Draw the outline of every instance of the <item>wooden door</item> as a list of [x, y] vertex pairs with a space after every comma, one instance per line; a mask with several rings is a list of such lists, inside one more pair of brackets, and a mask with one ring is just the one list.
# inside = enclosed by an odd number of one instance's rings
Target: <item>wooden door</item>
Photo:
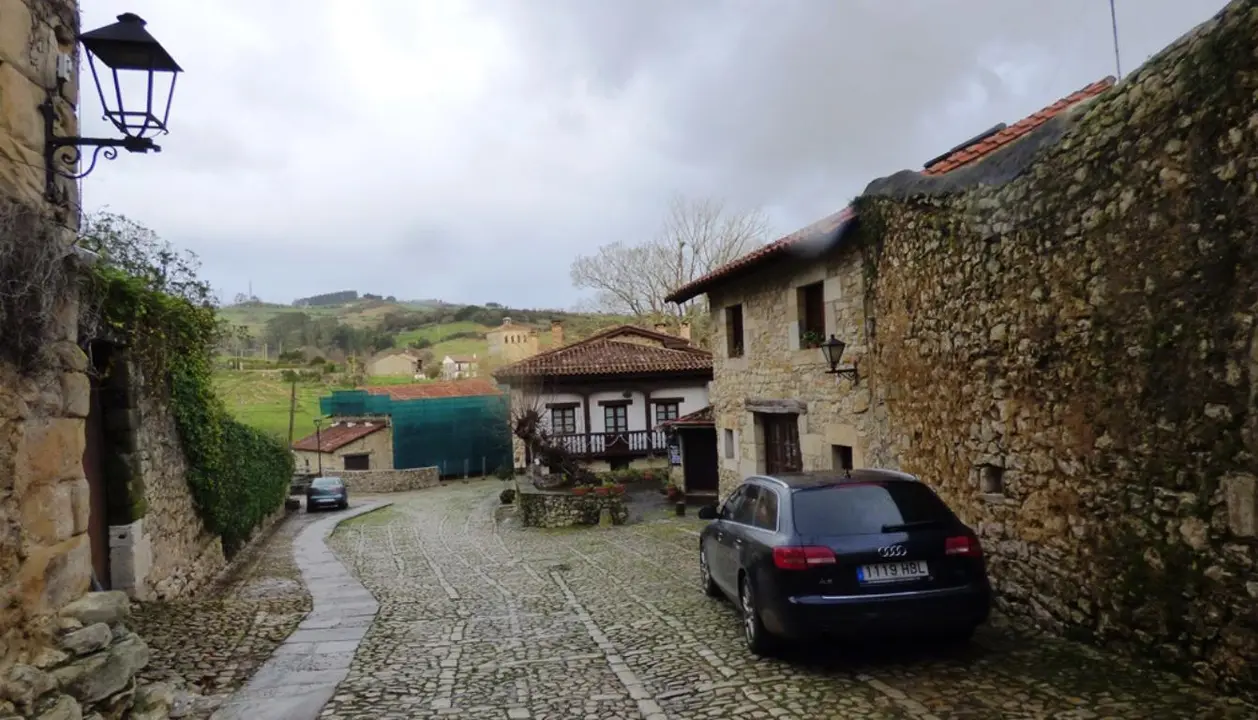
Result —
[[798, 472], [802, 470], [802, 462], [798, 429], [798, 414], [760, 414], [764, 435], [765, 461], [765, 473], [771, 475], [785, 473]]
[[717, 493], [719, 482], [716, 434], [715, 429], [697, 429], [681, 433], [682, 441], [682, 451], [685, 481], [685, 492], [690, 493]]

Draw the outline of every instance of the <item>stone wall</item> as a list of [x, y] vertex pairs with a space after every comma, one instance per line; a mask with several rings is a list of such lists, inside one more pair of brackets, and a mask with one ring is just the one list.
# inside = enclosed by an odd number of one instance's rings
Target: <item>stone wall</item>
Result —
[[527, 483], [520, 486], [516, 501], [518, 505], [522, 525], [528, 527], [549, 528], [568, 527], [578, 525], [598, 525], [603, 509], [609, 510], [613, 525], [623, 524], [629, 518], [625, 495], [597, 495], [592, 493], [578, 496], [565, 491], [540, 491]]
[[122, 592], [88, 593], [62, 609], [53, 623], [54, 642], [26, 662], [15, 664], [0, 675], [0, 717], [62, 718], [99, 717], [168, 718], [173, 702], [173, 692], [168, 686], [157, 684], [137, 687], [132, 678], [149, 662], [150, 650], [141, 638], [126, 628], [124, 622], [130, 615], [129, 598]]
[[[91, 550], [88, 537], [89, 495], [83, 467], [84, 417], [88, 414], [90, 395], [85, 356], [76, 345], [78, 306], [77, 295], [68, 284], [52, 297], [51, 323], [37, 339], [42, 357], [33, 369], [21, 370], [10, 359], [0, 360], [0, 673], [44, 643], [49, 614], [88, 591], [91, 573]], [[72, 182], [59, 183], [60, 197], [54, 202], [46, 198], [43, 165], [44, 122], [38, 108], [55, 84], [55, 63], [58, 52], [73, 52], [78, 16], [76, 4], [67, 0], [14, 0], [3, 3], [0, 37], [0, 198], [4, 206], [0, 224], [0, 267], [5, 272], [30, 272], [12, 255], [14, 248], [33, 248], [71, 258], [78, 195]], [[58, 134], [76, 133], [77, 78], [66, 84], [55, 98]], [[20, 209], [39, 221], [26, 226], [12, 222]], [[7, 325], [0, 330], [9, 351], [15, 339]]]
[[880, 384], [896, 387], [885, 403], [895, 431], [911, 438], [898, 453], [903, 469], [923, 475], [981, 529], [1005, 610], [1057, 630], [1091, 637], [1194, 668], [1204, 679], [1258, 689], [1258, 535], [1254, 512], [1258, 483], [1258, 188], [1253, 179], [1258, 151], [1258, 19], [1253, 2], [1233, 2], [1220, 17], [1176, 43], [1109, 92], [1062, 120], [1066, 134], [1011, 181], [934, 188], [915, 182], [910, 193], [895, 177], [873, 185], [859, 204], [864, 244], [882, 247], [871, 267], [877, 324], [876, 363]]
[[412, 491], [436, 486], [440, 483], [439, 469], [434, 467], [394, 470], [343, 471], [336, 472], [351, 493], [386, 493]]
[[[1258, 19], [1252, 0], [1235, 1], [1213, 21], [1186, 36], [1101, 97], [1057, 118], [1010, 150], [939, 179], [907, 172], [873, 183], [856, 203], [860, 226], [821, 258], [788, 260], [711, 293], [717, 376], [712, 396], [719, 435], [723, 493], [743, 476], [763, 469], [763, 443], [751, 408], [762, 398], [796, 402], [805, 470], [833, 467], [829, 445], [852, 446], [855, 465], [888, 466], [916, 473], [937, 490], [982, 537], [1002, 610], [1045, 629], [1100, 642], [1176, 665], [1228, 690], [1258, 689], [1258, 302], [1258, 186], [1253, 179], [1258, 160]], [[851, 343], [846, 360], [858, 364], [858, 384], [826, 375], [820, 351], [799, 351], [792, 337], [795, 287], [824, 281], [828, 331]], [[725, 358], [724, 307], [743, 302], [747, 357]], [[725, 458], [723, 430], [736, 432], [736, 457]]]
[[96, 345], [93, 354], [100, 365], [101, 459], [109, 527], [110, 587], [142, 600], [167, 600], [190, 594], [206, 584], [225, 567], [226, 561], [220, 537], [208, 531], [197, 511], [187, 479], [188, 467], [177, 428], [162, 389], [155, 387], [126, 358], [125, 350]]
[[207, 530], [195, 507], [187, 478], [188, 466], [172, 412], [153, 390], [145, 388], [137, 394], [139, 418], [136, 440], [139, 469], [143, 482], [147, 511], [140, 523], [146, 543], [151, 552], [151, 561], [143, 592], [135, 593], [137, 598], [164, 600], [185, 596], [203, 587], [225, 567], [226, 561], [220, 537]]

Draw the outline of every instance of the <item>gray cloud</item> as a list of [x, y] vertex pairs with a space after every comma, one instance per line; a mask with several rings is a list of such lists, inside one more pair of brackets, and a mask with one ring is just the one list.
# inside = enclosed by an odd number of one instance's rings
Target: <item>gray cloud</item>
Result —
[[[99, 26], [124, 10], [136, 11], [185, 67], [161, 156], [123, 157], [102, 166], [85, 182], [85, 204], [126, 213], [205, 258], [205, 274], [230, 297], [252, 279], [255, 291], [273, 301], [350, 286], [366, 292], [533, 306], [566, 306], [578, 299], [566, 276], [571, 258], [609, 241], [638, 239], [654, 232], [673, 193], [721, 197], [735, 205], [764, 207], [784, 234], [843, 205], [873, 177], [920, 163], [998, 121], [1013, 121], [1113, 71], [1108, 3], [1103, 0], [773, 0], [609, 0], [338, 1], [332, 0], [103, 0], [85, 6], [84, 27]], [[1118, 0], [1126, 71], [1222, 7], [1223, 0]], [[103, 133], [90, 100], [85, 97], [84, 132]]]

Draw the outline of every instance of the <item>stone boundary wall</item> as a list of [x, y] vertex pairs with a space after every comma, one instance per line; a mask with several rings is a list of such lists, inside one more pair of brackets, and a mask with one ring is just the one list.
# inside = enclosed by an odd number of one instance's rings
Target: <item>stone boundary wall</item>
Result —
[[592, 493], [580, 496], [563, 491], [544, 491], [529, 487], [521, 486], [516, 498], [522, 523], [525, 527], [554, 528], [582, 525], [597, 525], [603, 508], [609, 510], [613, 525], [624, 524], [629, 516], [625, 495], [596, 495]]
[[124, 591], [137, 600], [169, 600], [189, 595], [213, 580], [228, 565], [219, 537], [207, 530], [196, 509], [187, 480], [188, 466], [172, 412], [135, 366], [119, 354], [101, 389], [104, 436], [102, 452], [110, 528], [110, 556], [111, 588]]
[[436, 466], [423, 468], [386, 470], [344, 471], [326, 472], [324, 475], [340, 477], [351, 493], [388, 493], [412, 491], [438, 486], [440, 481], [439, 470]]
[[894, 176], [871, 186], [858, 204], [875, 336], [874, 358], [860, 382], [875, 390], [902, 468], [927, 480], [981, 535], [1001, 608], [1042, 628], [1172, 664], [1228, 691], [1258, 691], [1258, 286], [1258, 182], [1258, 18], [1254, 2], [1238, 0], [1105, 93], [1047, 129], [1061, 135], [1006, 180], [980, 177], [972, 186], [905, 186]]

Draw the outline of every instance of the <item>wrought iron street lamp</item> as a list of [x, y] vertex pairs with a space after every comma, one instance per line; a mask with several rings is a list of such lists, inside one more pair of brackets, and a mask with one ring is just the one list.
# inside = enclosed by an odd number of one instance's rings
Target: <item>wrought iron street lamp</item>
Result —
[[858, 382], [858, 373], [855, 365], [842, 368], [838, 367], [846, 347], [845, 343], [832, 334], [827, 342], [822, 344], [821, 349], [829, 366], [828, 374], [834, 374], [840, 377], [848, 377], [854, 385]]
[[[50, 91], [40, 107], [45, 123], [46, 196], [56, 202], [56, 178], [80, 179], [92, 172], [100, 155], [111, 160], [117, 157], [118, 147], [136, 153], [160, 152], [160, 147], [153, 142], [152, 136], [168, 133], [167, 124], [177, 74], [182, 70], [172, 57], [145, 28], [145, 21], [133, 13], [118, 15], [116, 23], [79, 35], [104, 112], [104, 116], [124, 135], [120, 138], [87, 138], [75, 136], [64, 137], [55, 135], [56, 106], [55, 100], [64, 84], [70, 80], [73, 61], [68, 55], [58, 58], [56, 88]], [[141, 110], [134, 98], [124, 103], [124, 84], [141, 73], [146, 81], [145, 101]], [[77, 171], [86, 147], [93, 148], [90, 161], [85, 170]], [[109, 89], [102, 85], [102, 74], [110, 83]]]

